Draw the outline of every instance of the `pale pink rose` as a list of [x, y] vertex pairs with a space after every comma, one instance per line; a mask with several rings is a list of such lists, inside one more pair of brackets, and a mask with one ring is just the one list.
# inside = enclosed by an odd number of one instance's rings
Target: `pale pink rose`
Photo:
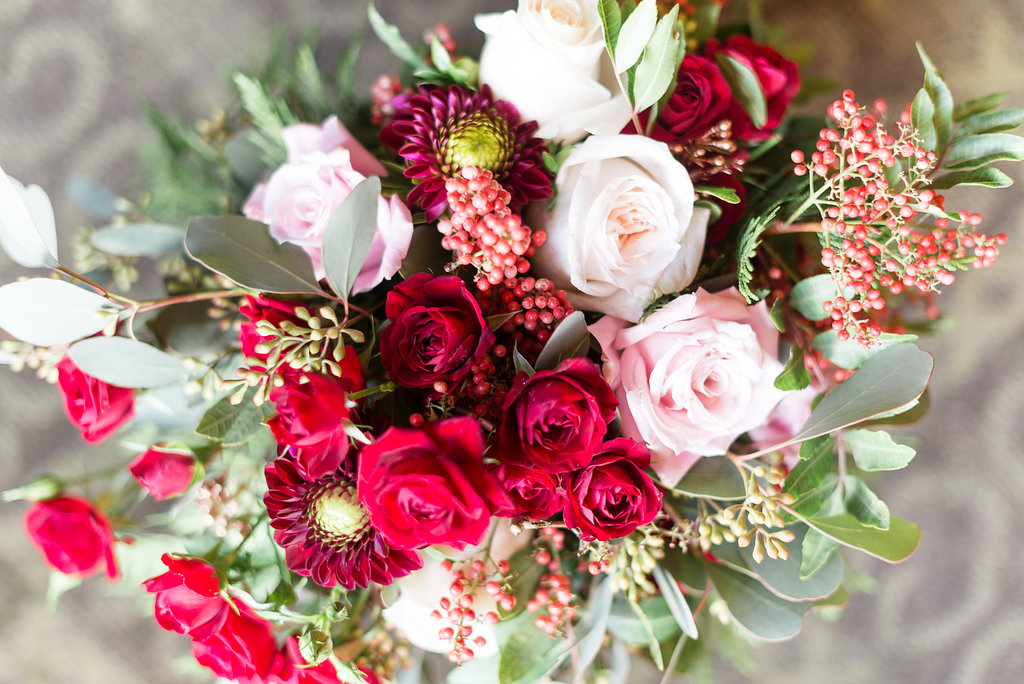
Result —
[[[323, 126], [303, 124], [287, 127], [282, 133], [288, 152], [288, 161], [273, 172], [266, 183], [258, 184], [243, 207], [243, 213], [249, 218], [267, 223], [271, 234], [278, 242], [295, 244], [307, 251], [318, 279], [325, 276], [322, 255], [323, 234], [333, 214], [355, 186], [369, 175], [384, 175], [384, 167], [361, 146], [335, 118], [331, 117]], [[366, 260], [353, 285], [352, 293], [365, 292], [395, 275], [408, 251], [413, 229], [410, 212], [397, 196], [387, 199], [382, 196], [378, 204], [377, 230]]]
[[678, 163], [665, 143], [638, 135], [606, 135], [589, 137], [566, 157], [556, 178], [557, 198], [551, 212], [544, 212], [543, 206], [535, 205], [528, 217], [531, 227], [547, 232], [547, 240], [532, 259], [535, 272], [565, 288], [572, 306], [589, 311], [597, 311], [631, 321], [638, 321], [645, 307], [663, 294], [678, 292], [692, 281], [701, 260], [709, 214], [704, 208], [694, 209], [694, 190], [686, 169]]
[[612, 317], [604, 317], [589, 328], [602, 346], [605, 377], [619, 400], [623, 435], [648, 444], [652, 455], [652, 468], [666, 485], [673, 486], [699, 457], [724, 454], [738, 436], [765, 423], [770, 413], [785, 393], [773, 385], [783, 366], [777, 359], [778, 335], [763, 302], [749, 307], [735, 288], [712, 294], [700, 289], [694, 294], [680, 296], [636, 326]]
[[[771, 448], [792, 438], [808, 419], [811, 412], [811, 403], [821, 390], [813, 385], [801, 390], [785, 392], [782, 400], [771, 413], [764, 424], [748, 431], [754, 449], [759, 450]], [[783, 446], [784, 464], [791, 469], [798, 460], [800, 443]]]

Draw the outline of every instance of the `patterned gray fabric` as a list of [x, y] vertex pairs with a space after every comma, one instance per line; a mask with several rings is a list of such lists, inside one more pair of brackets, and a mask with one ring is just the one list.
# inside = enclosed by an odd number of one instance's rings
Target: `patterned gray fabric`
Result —
[[[876, 592], [854, 596], [846, 613], [834, 623], [810, 616], [796, 641], [763, 646], [752, 654], [760, 682], [1014, 682], [1024, 676], [1024, 590], [1016, 579], [1023, 527], [1015, 512], [1024, 483], [1020, 461], [1024, 439], [1024, 366], [1013, 337], [1024, 326], [1024, 290], [1014, 290], [1013, 278], [1024, 270], [1021, 191], [981, 191], [955, 194], [949, 206], [983, 212], [989, 232], [1007, 232], [1012, 239], [993, 269], [965, 275], [941, 300], [956, 328], [923, 343], [937, 358], [931, 415], [912, 431], [921, 437], [919, 455], [910, 469], [888, 476], [881, 493], [896, 515], [920, 522], [925, 534], [920, 550], [910, 561], [897, 567], [856, 557], [853, 564], [878, 578]], [[0, 5], [0, 163], [13, 177], [43, 186], [54, 201], [64, 254], [69, 253], [68, 236], [87, 217], [68, 199], [68, 182], [78, 174], [132, 195], [136, 149], [150, 134], [138, 108], [146, 98], [187, 120], [206, 116], [224, 100], [230, 66], [257, 64], [277, 25], [295, 35], [316, 26], [326, 52], [367, 27], [362, 0], [176, 0], [4, 0]], [[1024, 25], [1024, 4], [1017, 0], [960, 1], [862, 0], [858, 3], [768, 2], [769, 15], [785, 29], [783, 43], [815, 42], [819, 49], [804, 73], [831, 77], [866, 101], [885, 96], [893, 109], [912, 97], [922, 78], [912, 41], [921, 39], [959, 100], [999, 90], [1012, 90], [1008, 103], [1024, 106], [1024, 43], [1013, 30]], [[63, 598], [55, 615], [43, 610], [47, 578], [42, 561], [24, 538], [20, 521], [24, 504], [0, 505], [0, 682], [11, 684], [141, 682], [164, 684], [191, 681], [187, 639], [160, 630], [146, 602], [112, 596], [131, 592], [96, 578]], [[5, 450], [0, 462], [0, 489], [44, 472], [74, 473], [125, 455], [84, 445], [62, 415], [57, 390], [30, 376], [0, 372], [0, 426]], [[378, 0], [378, 8], [412, 34], [444, 19], [472, 44], [471, 13], [502, 8], [505, 2]], [[369, 35], [362, 60], [364, 85], [396, 64]], [[24, 272], [3, 259], [0, 280], [7, 283]], [[724, 662], [721, 681], [747, 681]], [[1020, 181], [1024, 175], [1013, 167], [1006, 169]]]

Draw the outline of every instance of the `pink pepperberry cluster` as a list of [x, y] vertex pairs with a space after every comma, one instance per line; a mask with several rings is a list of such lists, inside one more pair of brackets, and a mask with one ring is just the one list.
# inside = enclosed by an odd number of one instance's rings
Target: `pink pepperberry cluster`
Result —
[[526, 610], [531, 613], [537, 613], [534, 623], [537, 628], [552, 636], [563, 635], [568, 625], [577, 615], [578, 607], [574, 602], [570, 577], [562, 571], [557, 553], [563, 549], [565, 536], [563, 531], [553, 527], [544, 527], [539, 541], [546, 547], [538, 550], [534, 558], [536, 563], [548, 571], [542, 576], [534, 597], [527, 601]]
[[[954, 282], [954, 270], [990, 265], [998, 252], [995, 246], [1005, 244], [1005, 236], [989, 237], [969, 229], [982, 221], [980, 215], [960, 212], [960, 228], [950, 229], [948, 216], [943, 212], [944, 196], [928, 188], [929, 174], [937, 167], [936, 153], [921, 146], [916, 133], [906, 122], [899, 123], [899, 136], [890, 135], [874, 115], [870, 115], [856, 103], [854, 93], [848, 89], [828, 110], [839, 126], [822, 130], [809, 164], [800, 150], [792, 153], [796, 175], [812, 174], [812, 193], [822, 214], [821, 227], [825, 245], [821, 253], [821, 262], [830, 271], [841, 295], [823, 305], [841, 341], [853, 338], [865, 348], [873, 345], [883, 330], [871, 316], [886, 308], [883, 289], [895, 295], [912, 286], [924, 293]], [[936, 215], [935, 228], [926, 228], [919, 223], [922, 215]], [[813, 177], [823, 178], [826, 184], [816, 191], [813, 186]], [[874, 103], [878, 116], [886, 110], [883, 101]]]
[[478, 615], [475, 606], [477, 601], [476, 590], [482, 585], [486, 592], [501, 609], [507, 612], [515, 609], [515, 597], [507, 592], [510, 587], [508, 580], [511, 569], [507, 561], [500, 561], [495, 566], [496, 572], [489, 572], [484, 561], [479, 559], [457, 565], [450, 560], [441, 561], [442, 569], [452, 574], [452, 581], [449, 587], [450, 596], [442, 597], [439, 602], [439, 608], [432, 611], [430, 615], [433, 620], [450, 623], [438, 629], [439, 638], [452, 644], [448, 656], [449, 661], [458, 664], [475, 656], [470, 644], [479, 648], [487, 645], [486, 637], [478, 634], [474, 637], [474, 625], [482, 623], [496, 625], [500, 618], [497, 610], [487, 610]]
[[403, 89], [400, 79], [396, 76], [384, 74], [378, 77], [372, 86], [371, 91], [372, 102], [371, 107], [371, 122], [377, 126], [382, 126], [390, 122], [396, 111], [393, 100]]

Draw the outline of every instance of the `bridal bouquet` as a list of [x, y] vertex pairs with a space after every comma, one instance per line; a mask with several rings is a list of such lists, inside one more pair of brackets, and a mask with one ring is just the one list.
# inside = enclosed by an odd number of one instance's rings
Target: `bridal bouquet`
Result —
[[809, 95], [795, 64], [765, 42], [763, 22], [723, 0], [520, 0], [518, 8], [474, 18], [484, 43], [479, 57], [464, 54], [441, 24], [412, 42], [370, 6], [369, 25], [398, 59], [365, 96], [353, 87], [358, 42], [325, 70], [308, 44], [277, 54], [259, 74], [235, 74], [238, 101], [192, 128], [150, 111], [160, 141], [144, 158], [149, 190], [134, 203], [89, 186], [77, 190], [103, 227], [78, 233], [72, 260], [58, 254], [53, 213], [45, 191], [0, 174], [0, 247], [34, 275], [0, 287], [1, 360], [56, 384], [68, 416], [86, 442], [112, 444], [81, 477], [46, 476], [4, 493], [28, 503], [24, 529], [51, 569], [54, 597], [95, 573], [139, 587], [160, 625], [191, 640], [194, 659], [219, 677], [246, 682], [390, 682], [428, 650], [455, 662], [450, 682], [625, 681], [632, 656], [641, 652], [665, 673], [702, 670], [712, 649], [795, 636], [811, 611], [834, 611], [850, 598], [841, 554], [853, 549], [895, 563], [913, 553], [921, 533], [871, 491], [879, 472], [904, 468], [916, 452], [888, 429], [911, 423], [924, 413], [933, 360], [912, 343], [939, 317], [935, 295], [964, 271], [991, 265], [1006, 237], [978, 232], [982, 218], [944, 195], [957, 185], [1010, 186], [993, 162], [1024, 159], [1024, 111], [1001, 109], [998, 94], [957, 103], [922, 48], [924, 86], [908, 106], [862, 105], [853, 92], [836, 88], [824, 113], [796, 114], [794, 103]]

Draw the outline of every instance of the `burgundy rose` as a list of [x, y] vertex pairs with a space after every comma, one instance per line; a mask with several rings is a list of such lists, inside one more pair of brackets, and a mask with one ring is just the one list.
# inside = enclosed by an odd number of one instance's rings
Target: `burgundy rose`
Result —
[[263, 681], [271, 672], [286, 669], [283, 652], [278, 649], [270, 622], [259, 616], [241, 600], [235, 599], [220, 628], [201, 641], [194, 641], [192, 651], [197, 662], [212, 671], [216, 676], [231, 680], [250, 680]]
[[566, 504], [565, 490], [562, 481], [564, 476], [525, 466], [512, 464], [503, 464], [495, 470], [496, 474], [511, 499], [516, 515], [524, 515], [535, 520], [548, 519], [561, 512]]
[[617, 438], [605, 443], [588, 466], [571, 474], [566, 484], [568, 503], [564, 511], [565, 524], [572, 529], [578, 529], [580, 538], [589, 541], [595, 539], [605, 541], [627, 536], [639, 526], [651, 522], [660, 510], [663, 496], [643, 469], [649, 465], [650, 457], [646, 447], [626, 438]]
[[800, 88], [800, 80], [796, 64], [786, 59], [770, 47], [756, 43], [749, 38], [741, 35], [733, 35], [723, 45], [716, 40], [710, 41], [707, 47], [707, 55], [712, 58], [720, 52], [731, 57], [755, 73], [764, 95], [767, 107], [767, 116], [765, 124], [759, 128], [755, 127], [746, 110], [733, 98], [724, 117], [733, 122], [733, 139], [744, 139], [753, 142], [765, 141], [780, 123]]
[[195, 457], [186, 452], [166, 450], [154, 447], [141, 454], [129, 464], [128, 468], [133, 477], [157, 500], [163, 500], [180, 494], [188, 488], [195, 474], [196, 464]]
[[727, 236], [730, 228], [741, 218], [745, 211], [746, 190], [744, 185], [734, 176], [730, 174], [719, 173], [705, 179], [702, 184], [711, 187], [725, 187], [735, 190], [740, 200], [738, 204], [730, 204], [712, 197], [708, 198], [720, 207], [722, 211], [718, 219], [708, 227], [707, 244], [716, 244], [722, 242]]
[[81, 432], [82, 438], [89, 443], [99, 443], [132, 418], [134, 414], [134, 390], [110, 385], [83, 372], [66, 356], [57, 364], [58, 376], [58, 386], [64, 398], [65, 410], [70, 420]]
[[299, 302], [273, 299], [261, 294], [256, 297], [249, 295], [245, 304], [240, 307], [239, 312], [248, 319], [242, 322], [239, 337], [243, 354], [246, 359], [257, 359], [262, 362], [266, 361], [268, 353], [257, 351], [256, 347], [259, 343], [274, 340], [272, 336], [263, 336], [258, 333], [257, 326], [260, 321], [266, 321], [279, 328], [284, 321], [290, 321], [300, 326], [305, 323], [295, 315], [295, 309], [303, 305]]
[[505, 513], [511, 509], [511, 502], [494, 475], [486, 470], [483, 463], [484, 441], [479, 423], [473, 417], [460, 417], [425, 424], [421, 430], [390, 427], [373, 443], [363, 448], [359, 457], [357, 491], [360, 500], [368, 511], [372, 522], [389, 544], [400, 549], [420, 548], [435, 544], [445, 544], [459, 548], [480, 543], [489, 528], [491, 515]]
[[515, 463], [556, 473], [571, 471], [586, 465], [605, 437], [607, 426], [615, 417], [617, 400], [595, 363], [585, 358], [571, 358], [562, 362], [556, 370], [540, 371], [531, 377], [524, 373], [518, 375], [504, 402], [502, 417], [498, 426], [498, 458], [503, 463]]
[[460, 278], [453, 276], [436, 276], [426, 273], [417, 273], [398, 285], [387, 294], [386, 314], [392, 324], [381, 331], [381, 361], [393, 380], [404, 387], [427, 388], [439, 381], [459, 382], [493, 345], [495, 337], [485, 322], [479, 305]]
[[221, 596], [218, 577], [212, 565], [202, 560], [164, 554], [161, 559], [168, 569], [165, 573], [145, 581], [142, 585], [148, 592], [155, 594], [155, 616], [158, 624], [166, 630], [187, 635], [194, 640], [201, 641], [210, 637], [221, 629], [230, 611], [229, 603]]
[[363, 387], [362, 371], [355, 350], [348, 346], [341, 364], [344, 378], [317, 374], [296, 374], [283, 377], [283, 384], [273, 389], [269, 396], [278, 411], [267, 423], [279, 444], [288, 447], [296, 457], [296, 466], [307, 479], [314, 480], [334, 471], [340, 466], [348, 451], [349, 438], [345, 430], [345, 422], [352, 420], [347, 395]]
[[64, 574], [80, 577], [89, 576], [104, 568], [108, 579], [116, 580], [119, 575], [113, 551], [114, 536], [112, 528], [107, 518], [87, 500], [73, 496], [63, 496], [53, 499], [37, 502], [26, 513], [24, 521], [29, 539], [40, 551], [50, 566]]

